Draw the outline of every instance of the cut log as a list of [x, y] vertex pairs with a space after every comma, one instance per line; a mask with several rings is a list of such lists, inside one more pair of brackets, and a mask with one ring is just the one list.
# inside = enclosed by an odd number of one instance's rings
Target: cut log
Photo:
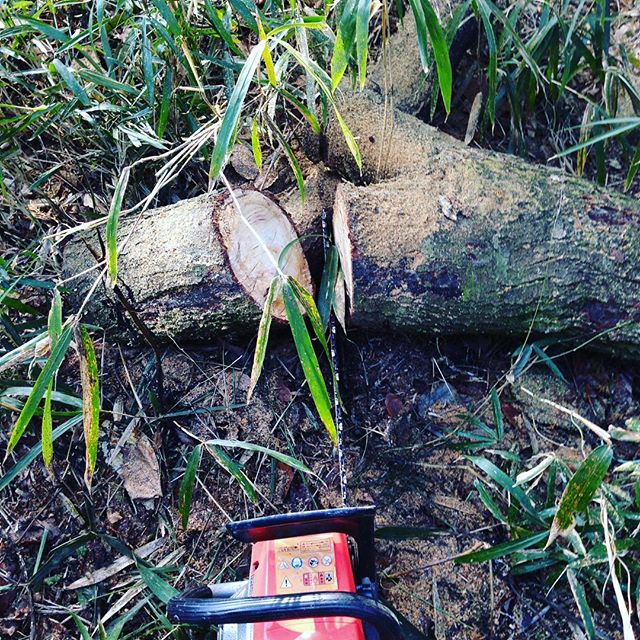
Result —
[[530, 332], [590, 340], [626, 356], [640, 356], [640, 273], [636, 267], [640, 258], [640, 202], [599, 188], [585, 181], [521, 162], [516, 158], [480, 152], [453, 144], [431, 155], [428, 169], [382, 183], [360, 187], [344, 183], [338, 187], [334, 211], [334, 232], [344, 270], [352, 326], [435, 334], [475, 333], [525, 336]]
[[[229, 332], [238, 333], [255, 330], [270, 283], [276, 272], [273, 260], [277, 261], [283, 249], [288, 246], [282, 268], [285, 273], [294, 276], [307, 288], [313, 288], [306, 258], [297, 240], [298, 236], [290, 219], [272, 199], [259, 192], [245, 190], [237, 192], [237, 199], [245, 219], [261, 239], [260, 243], [239, 215], [230, 198], [222, 196], [204, 196], [145, 213], [141, 218], [124, 221], [119, 230], [118, 240], [128, 239], [118, 258], [119, 268], [118, 288], [138, 317], [156, 337], [180, 340], [205, 340]], [[128, 334], [133, 324], [121, 304], [115, 303], [113, 290], [106, 286], [93, 296], [88, 308], [88, 318], [117, 334]], [[68, 243], [64, 251], [64, 277], [70, 277], [90, 267], [99, 244], [83, 238]], [[78, 307], [96, 276], [95, 271], [85, 277], [69, 282], [73, 303]], [[276, 318], [285, 318], [282, 302], [277, 300], [274, 311]], [[266, 246], [272, 257], [267, 256], [262, 244]]]

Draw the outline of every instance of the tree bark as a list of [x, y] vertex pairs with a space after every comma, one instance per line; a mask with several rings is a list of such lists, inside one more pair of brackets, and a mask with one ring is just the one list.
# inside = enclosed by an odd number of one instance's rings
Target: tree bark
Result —
[[[334, 204], [334, 230], [345, 273], [352, 325], [364, 328], [436, 333], [482, 333], [527, 335], [529, 331], [562, 337], [580, 337], [625, 355], [640, 356], [640, 274], [636, 268], [640, 254], [640, 205], [638, 201], [546, 167], [532, 165], [512, 156], [473, 149], [408, 114], [392, 108], [371, 82], [364, 92], [343, 91], [339, 109], [358, 142], [363, 161], [361, 171], [355, 164], [336, 120], [330, 120], [324, 146], [327, 165], [352, 183], [341, 183], [320, 165], [312, 171], [306, 203], [301, 203], [297, 194], [282, 200], [294, 221], [317, 281], [321, 270], [320, 211]], [[220, 241], [220, 228], [211, 212], [223, 208], [220, 200], [201, 198], [145, 214], [120, 261], [123, 287], [137, 313], [155, 334], [178, 339], [206, 339], [223, 333], [255, 330], [260, 316], [260, 295], [254, 302], [247, 294], [253, 285], [240, 285], [229, 264], [234, 261]], [[73, 241], [65, 252], [65, 271], [69, 276], [87, 267], [87, 253], [83, 244]], [[113, 306], [95, 300], [92, 314], [104, 326], [105, 316], [115, 325]], [[416, 95], [407, 95], [409, 84], [401, 92], [410, 106]], [[76, 299], [87, 289], [87, 282], [79, 281]], [[266, 293], [267, 277], [258, 289]]]
[[[128, 239], [118, 258], [118, 290], [126, 299], [126, 309], [109, 285], [103, 284], [93, 295], [87, 308], [88, 318], [116, 335], [131, 335], [135, 324], [131, 312], [160, 340], [201, 341], [228, 333], [241, 333], [256, 330], [269, 285], [276, 272], [271, 261], [240, 219], [230, 199], [219, 194], [186, 200], [174, 205], [146, 212], [142, 217], [125, 220], [118, 230], [118, 242]], [[273, 200], [257, 191], [237, 191], [238, 201], [246, 217], [261, 234], [276, 261], [283, 248], [299, 237], [291, 220]], [[94, 264], [101, 251], [96, 235], [72, 240], [64, 249], [64, 276], [69, 278], [86, 270]], [[299, 244], [294, 242], [288, 249], [282, 270], [294, 276], [308, 289], [314, 290], [305, 256]], [[79, 307], [99, 272], [95, 270], [83, 276], [68, 283], [74, 308]], [[281, 301], [276, 301], [274, 317], [281, 319], [285, 317]], [[299, 221], [305, 222], [300, 212]]]
[[640, 252], [640, 202], [555, 171], [529, 165], [515, 158], [480, 152], [458, 145], [449, 145], [430, 155], [429, 168], [379, 184], [358, 187], [344, 183], [339, 186], [334, 209], [334, 228], [350, 302], [348, 312], [352, 326], [437, 334], [480, 333], [525, 336], [530, 332], [591, 340], [623, 355], [640, 356], [640, 273], [637, 268]]

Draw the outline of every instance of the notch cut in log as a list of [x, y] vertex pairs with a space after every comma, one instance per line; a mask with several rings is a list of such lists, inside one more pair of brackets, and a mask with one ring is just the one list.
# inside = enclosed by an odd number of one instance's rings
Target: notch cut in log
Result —
[[[147, 212], [142, 217], [123, 220], [118, 233], [118, 242], [131, 235], [119, 257], [119, 286], [139, 318], [157, 338], [184, 341], [202, 341], [224, 334], [254, 331], [258, 323], [269, 286], [276, 273], [274, 265], [236, 211], [230, 197], [205, 196]], [[236, 191], [237, 198], [245, 217], [261, 237], [276, 262], [285, 246], [287, 250], [283, 263], [283, 272], [296, 278], [309, 290], [314, 290], [309, 269], [294, 226], [287, 214], [272, 199], [256, 190]], [[131, 322], [106, 285], [93, 296], [88, 308], [88, 318], [116, 335], [131, 335]], [[64, 275], [68, 278], [88, 268], [93, 258], [86, 245], [88, 238], [77, 238], [68, 243], [64, 251]], [[72, 304], [78, 306], [97, 275], [93, 273], [71, 282]], [[275, 303], [274, 314], [277, 319], [285, 318], [282, 300]], [[95, 236], [91, 242], [94, 252], [100, 251]]]

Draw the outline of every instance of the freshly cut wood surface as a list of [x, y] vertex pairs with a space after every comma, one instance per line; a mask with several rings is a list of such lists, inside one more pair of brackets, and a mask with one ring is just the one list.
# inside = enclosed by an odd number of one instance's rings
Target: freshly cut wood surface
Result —
[[[279, 206], [263, 194], [256, 191], [242, 191], [237, 193], [237, 203], [241, 206], [242, 216], [238, 213], [231, 198], [217, 211], [217, 222], [220, 235], [232, 271], [237, 281], [255, 302], [260, 306], [264, 305], [270, 285], [277, 272], [275, 265], [279, 263], [281, 269], [287, 275], [293, 276], [309, 290], [314, 290], [305, 256], [292, 223]], [[283, 320], [286, 319], [282, 297], [273, 302], [272, 315]]]

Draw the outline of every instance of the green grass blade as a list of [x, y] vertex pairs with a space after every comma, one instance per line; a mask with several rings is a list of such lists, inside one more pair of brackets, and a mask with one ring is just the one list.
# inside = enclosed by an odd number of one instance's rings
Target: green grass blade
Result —
[[272, 318], [272, 308], [274, 301], [279, 296], [280, 282], [279, 276], [272, 280], [262, 314], [259, 327], [257, 341], [253, 361], [249, 387], [247, 393], [247, 403], [251, 402], [250, 401], [260, 376], [263, 366]]
[[360, 87], [363, 88], [366, 80], [366, 74], [368, 50], [369, 29], [369, 25], [371, 6], [371, 0], [358, 0], [356, 19], [355, 42], [356, 40], [356, 56], [358, 64], [358, 71]]
[[62, 332], [46, 363], [35, 382], [32, 390], [13, 428], [9, 441], [5, 458], [11, 453], [17, 444], [34, 414], [52, 379], [59, 367], [65, 355], [71, 341], [72, 333], [72, 326], [67, 326]]
[[496, 545], [488, 549], [483, 549], [479, 551], [471, 552], [455, 558], [455, 563], [477, 563], [508, 556], [518, 551], [529, 548], [543, 541], [546, 536], [546, 532], [541, 532], [514, 541], [510, 541]]
[[117, 233], [119, 218], [125, 191], [126, 191], [130, 173], [129, 167], [125, 167], [120, 176], [116, 185], [109, 212], [106, 227], [106, 237], [107, 251], [108, 271], [111, 283], [115, 285], [117, 281], [118, 268], [117, 263]]
[[83, 422], [86, 454], [84, 479], [87, 486], [90, 490], [97, 457], [99, 433], [100, 405], [100, 391], [98, 366], [93, 342], [86, 327], [80, 326], [80, 338], [82, 347], [80, 357], [80, 368], [83, 397]]
[[191, 508], [193, 491], [194, 486], [201, 459], [202, 451], [202, 445], [198, 444], [193, 450], [189, 459], [179, 490], [179, 511], [181, 515], [182, 527], [186, 530], [188, 526], [188, 521]]
[[211, 160], [209, 175], [211, 179], [215, 179], [221, 170], [239, 120], [242, 109], [247, 92], [266, 46], [266, 41], [260, 41], [253, 49], [247, 59], [238, 78], [224, 116], [216, 141]]
[[337, 431], [332, 415], [332, 406], [324, 379], [321, 372], [317, 358], [312, 345], [310, 336], [306, 326], [291, 284], [287, 281], [283, 287], [283, 293], [286, 313], [291, 329], [297, 352], [315, 405], [321, 420], [328, 432], [332, 442], [337, 443]]
[[265, 454], [299, 471], [306, 473], [312, 473], [310, 469], [302, 462], [290, 456], [268, 448], [250, 442], [234, 440], [220, 439], [206, 440], [207, 445], [219, 447], [238, 448]]
[[54, 59], [51, 66], [83, 106], [87, 107], [91, 106], [91, 102], [85, 90], [76, 79], [74, 74], [60, 59]]
[[602, 445], [591, 452], [587, 458], [583, 461], [567, 484], [563, 493], [549, 533], [549, 537], [546, 547], [550, 546], [557, 537], [566, 535], [573, 531], [575, 523], [575, 514], [584, 512], [603, 481], [609, 468], [613, 455], [611, 447], [607, 445]]

